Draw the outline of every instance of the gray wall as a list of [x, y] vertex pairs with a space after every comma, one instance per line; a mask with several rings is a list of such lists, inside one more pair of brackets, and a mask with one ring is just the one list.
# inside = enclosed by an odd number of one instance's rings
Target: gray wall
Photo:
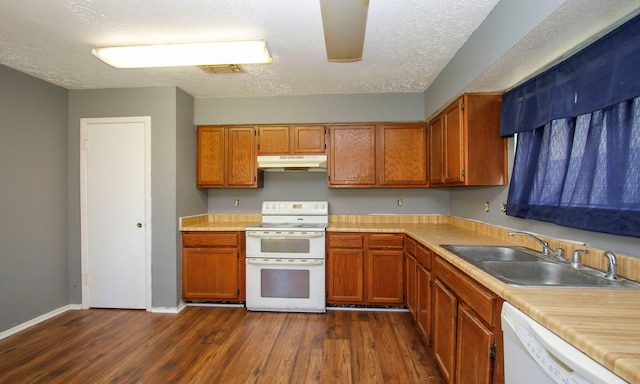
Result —
[[[449, 192], [442, 190], [412, 189], [328, 189], [327, 184], [327, 172], [265, 172], [264, 189], [209, 189], [209, 200], [208, 213], [260, 213], [261, 201], [280, 200], [310, 200], [329, 201], [329, 214], [396, 214], [400, 215], [415, 214], [448, 214], [449, 200]], [[241, 204], [237, 207], [233, 206], [234, 199], [238, 199]], [[402, 207], [397, 206], [397, 199], [403, 199]]]
[[[155, 88], [88, 90], [74, 90], [69, 92], [68, 156], [69, 235], [69, 281], [72, 303], [81, 303], [81, 279], [79, 159], [80, 118], [129, 116], [151, 116], [151, 172], [152, 204], [152, 287], [153, 307], [176, 307], [180, 299], [178, 281], [178, 269], [179, 257], [177, 240], [178, 196], [177, 182], [178, 166], [181, 172], [190, 166], [190, 162], [184, 160], [189, 142], [194, 137], [180, 135], [178, 140], [177, 127], [178, 121], [181, 129], [189, 130], [190, 117], [184, 111], [190, 107], [190, 97], [174, 87]], [[194, 194], [181, 189], [180, 210], [186, 212], [196, 209], [185, 203]], [[195, 149], [195, 139], [191, 147]], [[178, 164], [178, 151], [181, 159]]]
[[242, 124], [303, 123], [350, 122], [385, 121], [424, 121], [424, 95], [420, 93], [400, 93], [398, 94], [365, 94], [343, 95], [319, 95], [280, 97], [215, 98], [195, 99], [195, 123], [199, 125], [206, 124]]
[[67, 90], [53, 85], [0, 65], [0, 309], [0, 332], [69, 304], [67, 262], [67, 171], [66, 167], [67, 151], [66, 133], [67, 127]]
[[[175, 218], [199, 214], [207, 211], [207, 194], [205, 190], [197, 189], [196, 184], [196, 129], [194, 125], [194, 98], [178, 88], [177, 92], [176, 109], [177, 114], [176, 125], [176, 208]], [[181, 234], [177, 229], [174, 233], [175, 239], [175, 266], [176, 280], [175, 293], [177, 298], [181, 298], [182, 265], [181, 260]]]
[[[528, 0], [509, 0], [499, 2], [482, 23], [441, 72], [425, 92], [425, 113], [427, 118], [431, 116], [460, 94], [464, 88], [486, 70], [547, 17], [567, 0], [532, 1]], [[498, 88], [491, 91], [503, 91]]]

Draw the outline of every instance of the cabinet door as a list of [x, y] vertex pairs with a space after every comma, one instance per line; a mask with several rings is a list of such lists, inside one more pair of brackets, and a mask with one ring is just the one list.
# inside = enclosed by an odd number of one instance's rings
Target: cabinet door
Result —
[[367, 302], [373, 304], [402, 304], [404, 300], [404, 271], [403, 250], [369, 250], [367, 264]]
[[292, 154], [323, 154], [326, 152], [325, 139], [325, 131], [324, 126], [292, 126]]
[[182, 285], [184, 299], [216, 300], [233, 300], [238, 299], [239, 292], [238, 269], [238, 248], [183, 248], [183, 278]]
[[417, 301], [418, 299], [418, 276], [417, 263], [415, 258], [409, 254], [406, 254], [405, 263], [406, 268], [405, 270], [406, 286], [405, 290], [406, 298], [406, 304], [407, 308], [414, 319], [417, 319], [417, 315], [418, 305]]
[[494, 340], [493, 334], [478, 318], [469, 307], [461, 303], [458, 309], [457, 365], [456, 369], [455, 382], [461, 384], [484, 384], [491, 383], [492, 365], [491, 354], [491, 350]]
[[328, 293], [327, 298], [327, 302], [346, 303], [364, 303], [364, 251], [362, 248], [356, 249], [337, 249], [329, 248], [327, 263], [327, 289]]
[[373, 187], [376, 183], [375, 133], [375, 125], [351, 125], [347, 126], [329, 126], [330, 141], [329, 152], [329, 187]]
[[380, 165], [380, 186], [427, 186], [427, 153], [426, 131], [423, 123], [419, 124], [386, 124], [380, 125], [378, 133], [378, 142]]
[[227, 185], [231, 187], [248, 187], [255, 186], [257, 182], [257, 166], [256, 162], [257, 158], [255, 147], [255, 127], [228, 127], [227, 132]]
[[446, 382], [453, 383], [455, 369], [456, 355], [456, 340], [457, 298], [437, 279], [435, 279], [433, 289], [433, 307], [434, 311], [433, 332], [433, 350], [436, 361]]
[[260, 155], [287, 155], [290, 151], [290, 133], [289, 126], [261, 126], [257, 128], [257, 136], [258, 140], [257, 153]]
[[419, 329], [426, 339], [429, 340], [429, 336], [432, 332], [431, 326], [432, 322], [432, 301], [431, 278], [431, 272], [427, 270], [423, 265], [417, 265], [417, 306], [416, 321]]
[[200, 126], [197, 132], [197, 185], [199, 188], [216, 187], [221, 187], [225, 185], [225, 163], [224, 159], [225, 153], [225, 143], [224, 127]]
[[463, 111], [463, 98], [459, 98], [457, 102], [453, 104], [443, 112], [444, 125], [445, 157], [445, 183], [449, 185], [463, 184], [465, 179], [464, 160]]
[[442, 115], [438, 115], [430, 124], [429, 129], [429, 143], [430, 141], [429, 150], [429, 182], [430, 186], [435, 186], [444, 184], [445, 180], [444, 173], [445, 164], [444, 163], [444, 128]]

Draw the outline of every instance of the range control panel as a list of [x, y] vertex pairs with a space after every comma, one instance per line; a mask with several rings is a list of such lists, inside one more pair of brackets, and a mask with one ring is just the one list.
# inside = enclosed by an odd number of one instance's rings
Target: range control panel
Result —
[[328, 202], [324, 201], [266, 201], [262, 203], [262, 214], [265, 215], [328, 215]]

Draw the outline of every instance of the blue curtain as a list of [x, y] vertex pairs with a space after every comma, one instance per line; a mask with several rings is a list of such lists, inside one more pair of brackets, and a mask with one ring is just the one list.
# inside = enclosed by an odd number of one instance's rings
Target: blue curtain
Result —
[[510, 136], [516, 133], [538, 128], [553, 120], [573, 117], [599, 110], [636, 97], [640, 95], [640, 14], [569, 58], [522, 84], [503, 94], [501, 114], [501, 136]]
[[556, 119], [539, 128], [517, 134], [516, 152], [507, 204], [507, 214], [521, 218], [534, 219], [587, 230], [630, 236], [640, 237], [640, 96], [597, 111], [572, 118]]

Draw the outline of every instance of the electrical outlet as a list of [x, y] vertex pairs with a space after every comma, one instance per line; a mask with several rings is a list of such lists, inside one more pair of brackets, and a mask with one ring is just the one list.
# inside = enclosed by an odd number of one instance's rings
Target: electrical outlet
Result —
[[403, 201], [402, 199], [398, 199], [397, 202], [397, 206], [399, 207], [403, 206]]
[[502, 202], [504, 203], [501, 203], [501, 212], [502, 214], [506, 214], [506, 210], [507, 208], [506, 203]]
[[233, 203], [234, 207], [238, 207], [239, 205], [239, 199], [234, 199]]
[[484, 204], [484, 208], [485, 212], [489, 212], [490, 210], [490, 204], [489, 202], [485, 202]]

